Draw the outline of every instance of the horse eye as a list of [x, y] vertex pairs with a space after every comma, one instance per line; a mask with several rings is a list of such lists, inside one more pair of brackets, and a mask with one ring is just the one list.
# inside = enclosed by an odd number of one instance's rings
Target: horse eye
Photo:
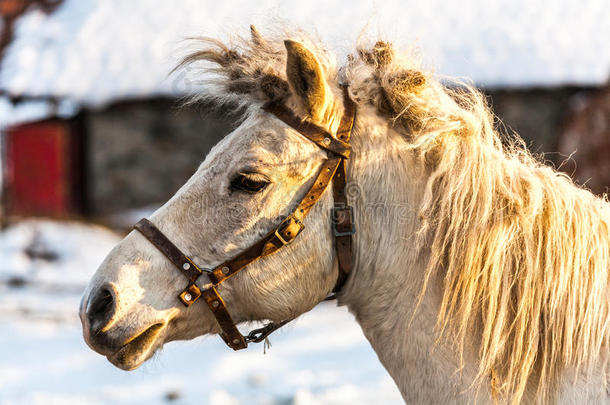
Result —
[[236, 190], [246, 192], [252, 194], [258, 193], [264, 189], [269, 183], [269, 179], [265, 176], [261, 174], [257, 173], [239, 173], [231, 180], [231, 184], [230, 186], [231, 190]]

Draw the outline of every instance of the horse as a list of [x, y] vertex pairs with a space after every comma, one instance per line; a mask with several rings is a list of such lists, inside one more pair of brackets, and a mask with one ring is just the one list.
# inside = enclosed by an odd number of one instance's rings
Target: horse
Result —
[[[180, 63], [203, 75], [206, 86], [188, 102], [206, 101], [238, 117], [237, 127], [213, 148], [192, 177], [148, 221], [163, 243], [134, 229], [108, 254], [85, 290], [79, 311], [86, 343], [122, 370], [136, 369], [167, 342], [223, 333], [237, 323], [269, 320], [278, 324], [306, 313], [336, 290], [337, 304], [347, 306], [407, 403], [609, 403], [609, 338], [610, 205], [606, 195], [599, 198], [529, 153], [519, 138], [500, 133], [483, 95], [466, 81], [437, 76], [422, 68], [415, 58], [386, 41], [359, 41], [342, 66], [320, 40], [299, 29], [264, 35], [251, 26], [251, 35], [234, 37], [228, 43], [212, 38], [196, 38], [197, 48]], [[338, 153], [323, 146], [338, 142], [336, 137], [350, 102], [356, 110], [349, 144], [350, 156], [339, 156], [346, 175], [344, 191], [353, 215], [349, 271], [344, 284], [335, 289], [341, 270], [333, 213], [337, 184], [333, 183], [319, 192], [309, 214], [299, 223], [298, 238], [267, 255], [260, 255], [223, 283], [204, 286], [192, 278], [186, 291], [183, 271], [196, 269], [214, 279], [223, 266], [280, 227], [314, 187], [325, 163]], [[281, 119], [266, 107], [271, 103], [293, 113], [292, 121]], [[301, 127], [334, 137], [307, 140]], [[193, 301], [205, 288], [220, 298]], [[176, 269], [172, 254], [184, 260], [184, 269]], [[224, 319], [214, 311], [221, 301]]]

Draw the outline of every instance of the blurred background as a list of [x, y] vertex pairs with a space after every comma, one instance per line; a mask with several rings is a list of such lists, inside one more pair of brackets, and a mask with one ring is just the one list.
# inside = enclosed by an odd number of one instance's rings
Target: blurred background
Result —
[[[218, 338], [168, 344], [162, 353], [133, 373], [121, 372], [84, 345], [76, 312], [82, 289], [103, 258], [137, 220], [161, 205], [189, 178], [211, 147], [232, 129], [232, 121], [209, 113], [204, 105], [179, 107], [180, 98], [197, 90], [183, 71], [168, 75], [185, 49], [184, 38], [199, 35], [227, 38], [230, 33], [248, 34], [248, 24], [255, 23], [263, 33], [278, 21], [316, 32], [342, 60], [362, 33], [416, 49], [425, 65], [440, 74], [470, 78], [488, 97], [503, 131], [518, 133], [533, 152], [600, 196], [610, 188], [610, 3], [606, 0], [560, 1], [555, 0], [459, 1], [428, 0], [325, 2], [319, 0], [284, 2], [277, 0], [253, 2], [194, 0], [0, 0], [0, 160], [2, 169], [0, 203], [0, 404], [281, 404], [357, 404], [402, 403], [400, 395], [370, 349], [357, 324], [344, 308], [325, 303], [272, 337], [273, 347], [265, 354], [259, 345], [239, 353], [230, 352]], [[187, 365], [205, 361], [217, 365], [210, 376], [209, 369], [186, 369]]]

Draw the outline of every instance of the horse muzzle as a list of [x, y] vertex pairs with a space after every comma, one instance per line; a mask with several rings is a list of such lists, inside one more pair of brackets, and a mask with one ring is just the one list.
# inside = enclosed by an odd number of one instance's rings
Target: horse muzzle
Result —
[[141, 322], [128, 322], [124, 319], [118, 321], [117, 310], [118, 292], [111, 283], [105, 283], [99, 287], [91, 290], [89, 294], [84, 296], [81, 302], [79, 313], [83, 329], [83, 337], [88, 346], [97, 353], [107, 357], [110, 362], [121, 369], [128, 370], [135, 369], [151, 356], [157, 348], [162, 345], [161, 333], [166, 329], [167, 322], [163, 320], [146, 324], [149, 325], [134, 331], [132, 326]]

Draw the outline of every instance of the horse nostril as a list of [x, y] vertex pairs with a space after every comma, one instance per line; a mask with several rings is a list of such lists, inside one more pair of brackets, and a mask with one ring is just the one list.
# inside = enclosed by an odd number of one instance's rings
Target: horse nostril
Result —
[[87, 315], [91, 329], [95, 334], [106, 326], [112, 318], [116, 309], [116, 304], [114, 294], [114, 290], [109, 286], [104, 286], [95, 293], [88, 310]]

